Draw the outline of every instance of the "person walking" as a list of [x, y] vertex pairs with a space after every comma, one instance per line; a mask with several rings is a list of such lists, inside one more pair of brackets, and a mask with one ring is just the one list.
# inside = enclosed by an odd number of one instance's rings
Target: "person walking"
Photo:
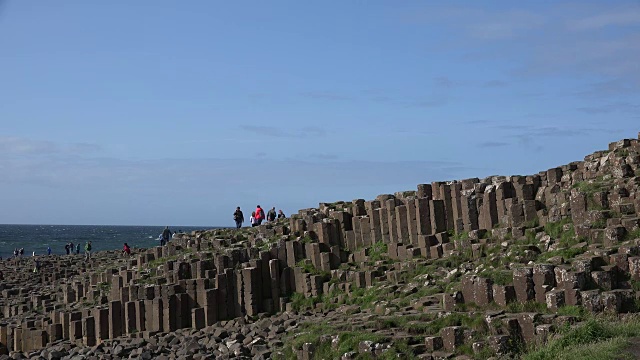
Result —
[[278, 213], [277, 218], [278, 220], [283, 219], [287, 218], [286, 217], [282, 210], [279, 210]]
[[241, 207], [237, 207], [233, 215], [234, 220], [236, 225], [236, 228], [241, 228], [244, 221], [244, 218], [243, 213], [240, 208]]
[[172, 236], [171, 230], [170, 230], [168, 226], [166, 226], [162, 233], [162, 239], [161, 244], [162, 246], [166, 244]]
[[85, 244], [85, 260], [90, 260], [91, 256], [92, 245], [91, 241], [90, 241]]
[[271, 207], [273, 208], [271, 209], [267, 212], [267, 216], [266, 217], [268, 222], [272, 222], [275, 221], [276, 217], [276, 214], [275, 207]]
[[264, 210], [259, 206], [261, 205], [257, 205], [255, 212], [255, 218], [257, 222], [257, 225], [261, 225], [262, 221], [265, 219], [265, 215]]

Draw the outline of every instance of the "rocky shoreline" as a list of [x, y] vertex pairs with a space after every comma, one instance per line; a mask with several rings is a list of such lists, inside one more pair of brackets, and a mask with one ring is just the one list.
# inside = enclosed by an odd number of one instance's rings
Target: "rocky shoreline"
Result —
[[82, 256], [42, 256], [40, 272], [34, 274], [32, 258], [0, 261], [0, 311], [0, 359], [153, 359], [384, 358], [459, 359], [514, 358], [559, 336], [559, 329], [586, 322], [591, 314], [607, 314], [625, 322], [636, 317], [640, 292], [640, 140], [626, 139], [610, 144], [609, 149], [586, 156], [584, 160], [528, 176], [498, 176], [418, 185], [416, 190], [380, 195], [373, 201], [357, 200], [322, 204], [317, 208], [303, 209], [289, 219], [248, 229], [220, 229], [184, 234], [166, 246], [135, 250], [129, 258], [116, 251], [95, 253], [89, 262]]

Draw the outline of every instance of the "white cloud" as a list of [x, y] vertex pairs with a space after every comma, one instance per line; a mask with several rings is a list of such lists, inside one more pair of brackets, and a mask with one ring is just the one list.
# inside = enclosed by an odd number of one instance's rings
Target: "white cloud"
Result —
[[5, 136], [0, 138], [0, 156], [13, 156], [17, 155], [24, 156], [35, 156], [61, 154], [72, 155], [79, 155], [98, 152], [102, 149], [98, 144], [82, 143], [58, 143], [46, 140], [37, 140], [21, 137]]
[[640, 7], [618, 9], [604, 13], [585, 17], [578, 19], [570, 19], [567, 23], [567, 29], [574, 31], [599, 30], [606, 27], [613, 26], [627, 26], [640, 24]]

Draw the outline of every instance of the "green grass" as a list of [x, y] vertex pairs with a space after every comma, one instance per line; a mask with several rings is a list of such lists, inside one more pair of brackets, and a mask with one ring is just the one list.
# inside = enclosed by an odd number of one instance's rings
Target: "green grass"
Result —
[[604, 210], [601, 205], [600, 205], [595, 202], [594, 193], [606, 191], [611, 187], [610, 181], [604, 180], [604, 178], [602, 177], [595, 178], [597, 179], [578, 182], [573, 185], [573, 188], [577, 189], [582, 192], [586, 194], [587, 206], [588, 210]]
[[303, 244], [311, 243], [315, 242], [309, 235], [305, 236], [300, 239], [300, 243]]
[[454, 232], [453, 230], [449, 230], [448, 232], [450, 240], [456, 240], [469, 239], [469, 233], [466, 231], [464, 231], [458, 234], [454, 234]]
[[545, 232], [553, 238], [557, 240], [558, 249], [556, 250], [543, 253], [538, 257], [537, 261], [545, 261], [552, 257], [561, 256], [565, 259], [571, 259], [585, 252], [588, 248], [584, 247], [577, 247], [579, 248], [572, 247], [582, 242], [586, 242], [586, 239], [577, 237], [572, 223], [568, 217], [558, 222], [547, 223], [545, 226]]
[[[399, 340], [393, 341], [377, 334], [365, 331], [348, 331], [342, 328], [331, 325], [327, 323], [302, 323], [300, 328], [286, 337], [282, 351], [284, 356], [274, 355], [273, 359], [298, 359], [293, 349], [301, 349], [304, 343], [314, 343], [315, 350], [312, 359], [338, 359], [345, 353], [353, 351], [357, 352], [360, 343], [364, 341], [370, 341], [376, 343], [381, 343], [390, 344], [390, 349], [375, 359], [380, 359], [387, 360], [400, 358], [405, 359], [415, 359], [415, 356], [405, 340]], [[330, 345], [334, 337], [337, 337], [338, 346], [334, 348]], [[357, 359], [371, 359], [366, 354], [358, 354]]]
[[563, 328], [559, 337], [538, 348], [524, 355], [522, 360], [569, 360], [574, 359], [578, 360], [587, 359], [633, 359], [630, 355], [624, 353], [625, 348], [629, 345], [628, 338], [640, 336], [640, 320], [638, 316], [624, 321], [608, 318], [592, 318], [577, 327], [571, 328]]
[[581, 321], [586, 319], [587, 318], [591, 315], [588, 310], [581, 306], [573, 306], [567, 305], [557, 309], [556, 313], [559, 315], [576, 317], [577, 319]]
[[591, 228], [594, 229], [602, 229], [606, 228], [607, 220], [603, 218], [604, 219], [599, 219], [593, 222], [592, 221]]
[[[364, 289], [362, 288], [356, 288], [352, 290], [346, 302], [349, 305], [358, 305], [362, 308], [369, 308], [373, 307], [374, 303], [381, 301], [387, 301], [398, 295], [388, 294], [388, 290], [375, 286]], [[390, 297], [390, 295], [394, 297]]]
[[487, 278], [492, 280], [494, 284], [501, 285], [507, 285], [513, 283], [513, 272], [509, 270], [487, 269], [478, 274], [482, 277]]
[[547, 313], [548, 311], [546, 304], [535, 302], [537, 301], [528, 301], [523, 303], [521, 302], [512, 302], [507, 304], [506, 311], [510, 313], [532, 312], [543, 313]]
[[632, 240], [640, 238], [640, 229], [637, 229], [630, 232], [627, 232], [624, 239], [627, 240]]
[[621, 149], [617, 149], [613, 152], [620, 157], [625, 157], [629, 156], [629, 150], [627, 148], [623, 148]]
[[563, 249], [547, 252], [542, 254], [538, 259], [540, 261], [545, 261], [553, 257], [560, 256], [565, 260], [572, 259], [581, 254], [585, 253], [587, 249], [585, 248], [569, 248], [567, 249]]
[[536, 244], [536, 232], [533, 230], [535, 229], [526, 229], [525, 232], [525, 238], [527, 243], [530, 244]]
[[303, 272], [308, 273], [314, 275], [319, 275], [325, 277], [327, 281], [330, 277], [330, 273], [316, 268], [311, 262], [306, 259], [299, 261], [296, 265], [296, 266], [302, 268]]
[[599, 178], [592, 180], [588, 180], [575, 183], [572, 187], [588, 195], [586, 196], [592, 195], [597, 192], [603, 191], [607, 190], [608, 186], [601, 176]]
[[546, 233], [555, 239], [560, 239], [568, 232], [573, 232], [573, 237], [576, 233], [572, 231], [574, 230], [572, 225], [570, 231], [565, 231], [564, 226], [571, 223], [571, 218], [565, 218], [558, 222], [549, 222], [545, 224], [544, 228]]
[[111, 283], [109, 282], [102, 282], [98, 284], [97, 283], [97, 288], [102, 292], [109, 292], [111, 288]]
[[534, 228], [540, 226], [540, 222], [538, 217], [535, 218], [524, 223], [523, 226], [526, 228]]
[[382, 242], [376, 242], [370, 247], [369, 251], [368, 260], [374, 262], [379, 261], [383, 259], [383, 257], [386, 257], [388, 250], [388, 246], [386, 243]]

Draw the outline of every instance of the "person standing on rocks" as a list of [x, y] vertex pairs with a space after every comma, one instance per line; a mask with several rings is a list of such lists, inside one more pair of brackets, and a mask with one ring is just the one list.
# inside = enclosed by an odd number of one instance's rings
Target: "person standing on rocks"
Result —
[[91, 256], [92, 245], [91, 241], [90, 241], [85, 244], [85, 260], [90, 260]]
[[236, 228], [241, 228], [244, 221], [244, 218], [243, 213], [238, 205], [233, 215], [234, 220], [236, 224]]
[[50, 255], [51, 255], [52, 252], [51, 247], [48, 247], [47, 250], [47, 254]]
[[131, 250], [128, 244], [126, 243], [124, 243], [123, 250], [123, 255], [125, 255], [129, 256], [131, 254]]
[[267, 213], [267, 217], [266, 217], [268, 222], [272, 222], [275, 221], [276, 217], [276, 214], [275, 207], [272, 207]]
[[259, 225], [258, 222], [258, 220], [256, 218], [256, 213], [254, 212], [252, 212], [250, 219], [251, 226], [254, 227]]
[[76, 246], [76, 254], [78, 255], [80, 252], [80, 244], [79, 242]]
[[169, 240], [172, 236], [172, 235], [171, 231], [168, 226], [166, 226], [162, 233], [162, 237], [161, 246], [165, 245]]
[[262, 221], [265, 219], [265, 215], [264, 210], [259, 206], [261, 205], [257, 205], [257, 207], [255, 211], [255, 218], [257, 222], [257, 225], [261, 225]]
[[286, 217], [282, 210], [278, 210], [278, 212], [277, 219], [279, 220], [281, 219], [285, 219]]

